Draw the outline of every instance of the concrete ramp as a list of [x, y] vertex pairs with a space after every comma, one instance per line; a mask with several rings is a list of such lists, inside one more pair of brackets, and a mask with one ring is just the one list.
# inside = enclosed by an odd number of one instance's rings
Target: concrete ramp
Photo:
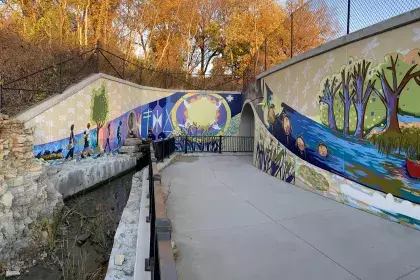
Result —
[[182, 157], [163, 171], [165, 189], [169, 195], [167, 201], [168, 214], [172, 221], [174, 229], [173, 237], [179, 250], [180, 257], [177, 262], [179, 279], [194, 280], [240, 280], [270, 279], [300, 280], [339, 280], [343, 279], [390, 280], [400, 279], [407, 280], [420, 279], [420, 232], [401, 225], [347, 206], [283, 182], [260, 171], [251, 165], [252, 159], [246, 156], [210, 156], [206, 157]]

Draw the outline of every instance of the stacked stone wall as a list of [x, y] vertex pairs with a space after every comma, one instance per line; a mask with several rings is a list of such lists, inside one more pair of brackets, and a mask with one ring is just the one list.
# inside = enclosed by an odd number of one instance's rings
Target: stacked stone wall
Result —
[[47, 175], [48, 165], [41, 162], [33, 157], [34, 132], [32, 128], [25, 128], [22, 121], [11, 119], [8, 116], [0, 114], [0, 262], [5, 263], [14, 258], [19, 251], [30, 246], [33, 238], [33, 234], [32, 230], [35, 228], [40, 229], [38, 225], [47, 219], [53, 219], [54, 213], [59, 210], [63, 205], [62, 196], [54, 187], [53, 183], [49, 180]]

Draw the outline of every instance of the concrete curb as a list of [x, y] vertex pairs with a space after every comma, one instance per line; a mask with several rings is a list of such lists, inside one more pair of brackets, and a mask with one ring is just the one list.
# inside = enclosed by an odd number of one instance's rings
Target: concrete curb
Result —
[[[146, 199], [142, 199], [147, 194], [147, 183], [144, 184], [144, 179], [147, 174], [147, 167], [136, 173], [135, 174], [132, 179], [132, 185], [130, 195], [124, 210], [114, 238], [114, 243], [109, 261], [107, 273], [105, 278], [106, 280], [117, 279], [133, 279], [136, 259], [138, 252], [136, 252], [136, 243], [138, 240], [138, 229], [140, 225], [138, 217], [141, 213]], [[117, 264], [117, 262], [122, 260], [122, 264]], [[138, 278], [141, 279], [151, 279], [150, 278]]]

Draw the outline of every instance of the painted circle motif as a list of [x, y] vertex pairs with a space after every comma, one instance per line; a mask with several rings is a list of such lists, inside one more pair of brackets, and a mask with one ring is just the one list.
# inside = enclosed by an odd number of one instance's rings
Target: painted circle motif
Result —
[[230, 107], [224, 98], [217, 94], [193, 93], [186, 94], [176, 102], [171, 112], [173, 125], [175, 129], [190, 135], [209, 135], [213, 136], [218, 135], [223, 135], [225, 131], [229, 126], [231, 117]]

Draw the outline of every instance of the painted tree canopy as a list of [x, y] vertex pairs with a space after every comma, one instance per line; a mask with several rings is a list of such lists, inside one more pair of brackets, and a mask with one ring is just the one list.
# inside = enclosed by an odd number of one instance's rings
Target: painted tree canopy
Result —
[[104, 83], [97, 89], [93, 89], [91, 105], [91, 113], [90, 117], [92, 122], [96, 123], [98, 132], [97, 133], [97, 143], [99, 143], [98, 139], [99, 135], [99, 131], [104, 125], [109, 118], [109, 100], [107, 92], [106, 86]]

